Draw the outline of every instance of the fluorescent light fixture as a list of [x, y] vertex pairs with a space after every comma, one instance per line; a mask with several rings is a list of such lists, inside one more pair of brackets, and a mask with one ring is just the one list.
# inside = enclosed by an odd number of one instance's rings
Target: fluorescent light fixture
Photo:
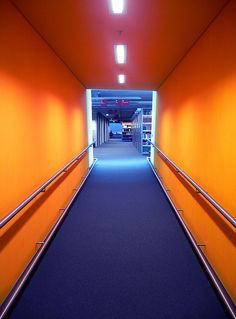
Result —
[[118, 77], [118, 81], [120, 84], [124, 84], [125, 82], [125, 75], [123, 74], [119, 74]]
[[[90, 145], [93, 141], [93, 129], [92, 112], [92, 98], [91, 89], [87, 89], [86, 92], [86, 96], [87, 120], [87, 127], [88, 145]], [[93, 147], [90, 147], [88, 151], [89, 163], [89, 167], [92, 165], [94, 160], [92, 159], [94, 158], [93, 151]]]
[[120, 14], [124, 13], [125, 9], [125, 0], [111, 0], [111, 8], [113, 13], [116, 14]]
[[120, 64], [124, 64], [126, 61], [127, 49], [127, 45], [120, 44], [118, 45], [114, 45], [115, 57], [115, 59], [116, 63]]
[[95, 132], [97, 125], [97, 124], [95, 120], [92, 120], [92, 130], [94, 130]]
[[[151, 139], [152, 143], [156, 144], [156, 139], [155, 135], [156, 127], [156, 123], [157, 105], [157, 100], [158, 96], [157, 95], [157, 91], [153, 91], [152, 94], [152, 126]], [[151, 154], [150, 156], [151, 162], [154, 166], [154, 156], [155, 151], [154, 147], [151, 147]]]

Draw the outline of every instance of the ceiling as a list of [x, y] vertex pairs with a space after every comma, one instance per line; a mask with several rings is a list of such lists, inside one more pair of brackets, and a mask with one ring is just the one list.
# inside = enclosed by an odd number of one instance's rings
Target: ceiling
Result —
[[93, 113], [99, 112], [103, 114], [107, 118], [112, 121], [117, 121], [115, 122], [122, 121], [127, 122], [131, 121], [133, 115], [137, 108], [152, 109], [152, 91], [141, 91], [133, 90], [135, 91], [119, 90], [92, 90], [92, 105]]
[[[109, 10], [108, 0], [10, 0], [26, 18], [35, 29], [39, 33], [85, 87], [90, 88], [150, 90], [157, 90], [171, 71], [202, 33], [228, 0], [127, 0], [127, 12], [123, 15], [112, 15]], [[128, 48], [127, 64], [123, 67], [115, 64], [113, 46], [119, 43], [127, 44]], [[117, 74], [121, 71], [127, 75], [127, 83], [123, 85], [117, 84]], [[118, 31], [122, 30], [121, 36]]]

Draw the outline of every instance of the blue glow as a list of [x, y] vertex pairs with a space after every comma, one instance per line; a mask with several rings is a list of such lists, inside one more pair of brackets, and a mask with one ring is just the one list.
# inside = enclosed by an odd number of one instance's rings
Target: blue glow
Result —
[[104, 159], [98, 160], [97, 164], [95, 165], [98, 167], [106, 169], [112, 169], [117, 168], [117, 170], [122, 169], [122, 170], [127, 169], [127, 170], [141, 168], [139, 167], [143, 167], [143, 164], [147, 162], [145, 157], [139, 157], [141, 158], [131, 159], [133, 158], [119, 159]]
[[112, 133], [116, 134], [117, 133], [121, 134], [122, 132], [122, 127], [121, 123], [111, 123], [109, 124], [109, 128], [112, 132]]

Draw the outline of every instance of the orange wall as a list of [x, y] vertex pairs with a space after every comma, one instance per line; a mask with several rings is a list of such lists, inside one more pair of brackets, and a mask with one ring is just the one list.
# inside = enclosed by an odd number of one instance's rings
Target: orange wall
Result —
[[[85, 147], [87, 143], [87, 137], [85, 95], [85, 89], [27, 22], [8, 1], [2, 0], [0, 4], [0, 141], [1, 148], [0, 161], [0, 183], [1, 207], [0, 218], [2, 218]], [[4, 299], [7, 293], [37, 248], [36, 241], [42, 241], [54, 222], [59, 216], [59, 208], [64, 207], [74, 193], [73, 188], [80, 183], [88, 168], [88, 161], [86, 156], [67, 173], [60, 178], [43, 194], [16, 217], [1, 231], [0, 252], [0, 301]]]
[[[230, 213], [236, 217], [236, 203], [235, 199], [236, 181], [236, 76], [236, 1], [232, 0], [177, 67], [158, 92], [156, 142], [165, 153]], [[170, 193], [177, 207], [184, 210], [183, 216], [198, 242], [207, 245], [203, 250], [234, 300], [236, 301], [236, 273], [235, 269], [236, 259], [236, 238], [234, 229], [211, 207], [180, 177], [175, 173], [156, 155], [155, 165], [166, 186], [170, 189]]]

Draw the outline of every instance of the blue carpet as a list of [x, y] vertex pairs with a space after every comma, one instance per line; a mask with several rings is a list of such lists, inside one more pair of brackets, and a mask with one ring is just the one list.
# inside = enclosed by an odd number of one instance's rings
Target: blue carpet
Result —
[[145, 158], [139, 155], [130, 142], [111, 141], [96, 149], [96, 155], [99, 160], [61, 228], [9, 317], [13, 319], [75, 319], [196, 319], [219, 319], [228, 318], [178, 223], [170, 206], [151, 170]]

